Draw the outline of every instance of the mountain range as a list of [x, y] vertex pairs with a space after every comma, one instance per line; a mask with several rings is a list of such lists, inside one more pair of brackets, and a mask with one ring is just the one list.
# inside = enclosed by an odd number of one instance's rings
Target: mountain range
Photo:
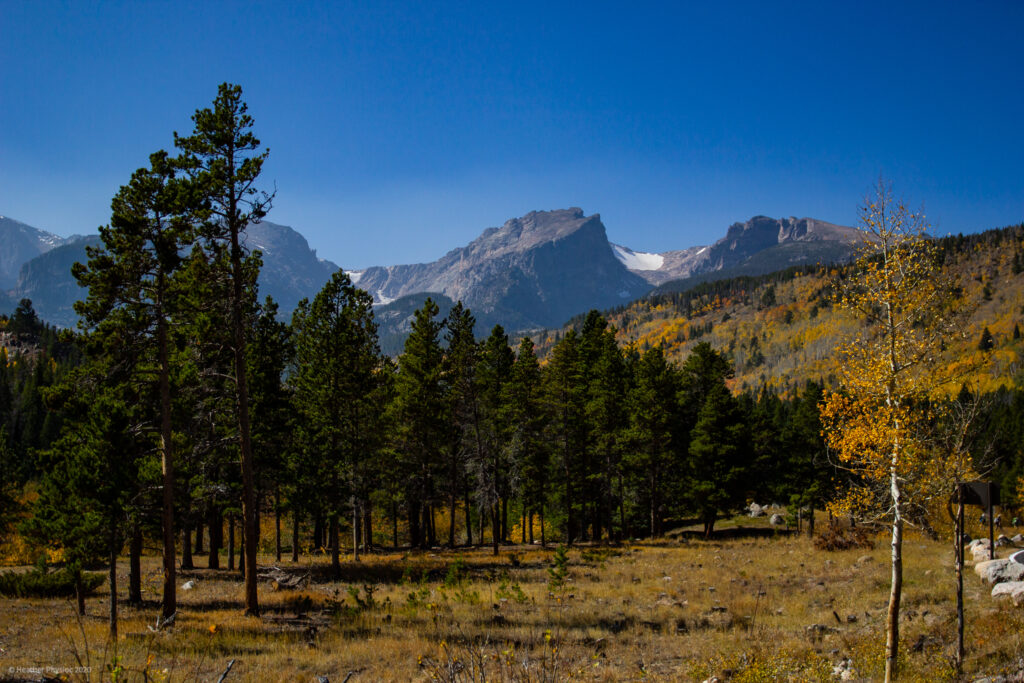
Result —
[[[615, 308], [677, 283], [717, 277], [721, 274], [760, 274], [799, 264], [848, 260], [862, 236], [858, 230], [809, 218], [771, 218], [760, 216], [729, 226], [724, 237], [713, 244], [660, 253], [641, 252], [610, 242], [599, 214], [586, 215], [580, 207], [558, 210], [532, 212], [483, 231], [478, 238], [430, 263], [378, 266], [349, 272], [353, 282], [373, 295], [384, 350], [397, 352], [412, 315], [429, 293], [444, 309], [461, 299], [476, 315], [480, 335], [499, 323], [511, 333], [555, 327], [585, 310]], [[85, 260], [85, 246], [99, 243], [98, 235], [62, 238], [9, 218], [0, 218], [0, 311], [11, 310], [20, 298], [30, 298], [40, 317], [59, 326], [73, 326], [76, 321], [72, 305], [83, 294], [69, 273], [72, 263]], [[303, 236], [289, 227], [265, 221], [248, 227], [246, 247], [262, 251], [264, 266], [260, 274], [260, 295], [272, 295], [286, 317], [302, 297], [312, 298], [340, 266], [318, 257]]]

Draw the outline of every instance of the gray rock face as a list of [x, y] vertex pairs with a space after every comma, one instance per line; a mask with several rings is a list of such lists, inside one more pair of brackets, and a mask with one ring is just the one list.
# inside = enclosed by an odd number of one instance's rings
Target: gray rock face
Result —
[[[247, 229], [245, 245], [250, 251], [260, 249], [264, 263], [259, 276], [260, 300], [270, 294], [279, 305], [281, 314], [287, 317], [301, 298], [315, 296], [339, 266], [330, 262], [319, 259], [303, 237], [291, 228], [264, 221]], [[22, 265], [13, 299], [30, 298], [39, 317], [49, 323], [65, 327], [72, 327], [78, 322], [73, 307], [74, 302], [84, 297], [86, 292], [78, 286], [70, 271], [75, 262], [87, 262], [85, 246], [101, 244], [98, 234], [84, 237], [71, 238]]]
[[16, 285], [20, 268], [26, 262], [64, 243], [64, 238], [35, 228], [15, 220], [0, 216], [0, 290], [9, 290]]
[[654, 285], [660, 285], [669, 281], [690, 278], [740, 268], [748, 275], [771, 272], [795, 265], [808, 263], [841, 261], [849, 259], [863, 238], [860, 230], [810, 218], [771, 218], [764, 216], [756, 216], [747, 221], [735, 223], [728, 228], [726, 236], [711, 245], [653, 255], [662, 257], [662, 265], [656, 269], [633, 270], [635, 273]]
[[561, 325], [573, 316], [593, 308], [604, 309], [638, 298], [650, 290], [650, 285], [636, 274], [628, 270], [614, 255], [599, 215], [585, 216], [581, 208], [532, 212], [523, 217], [509, 220], [501, 228], [490, 228], [467, 246], [453, 250], [440, 259], [431, 263], [368, 268], [358, 275], [358, 284], [381, 303], [419, 292], [437, 292], [467, 305], [480, 320], [499, 320], [510, 331]]
[[1008, 559], [994, 559], [996, 560], [982, 561], [975, 565], [975, 571], [984, 582], [995, 585], [1000, 583], [1021, 581], [1024, 580], [1024, 565], [1012, 562]]

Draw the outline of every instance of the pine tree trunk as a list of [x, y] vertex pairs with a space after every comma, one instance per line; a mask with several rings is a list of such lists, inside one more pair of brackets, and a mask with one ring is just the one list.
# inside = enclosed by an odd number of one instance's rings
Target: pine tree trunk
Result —
[[209, 530], [208, 567], [211, 569], [220, 569], [219, 553], [223, 545], [223, 515], [221, 510], [214, 505], [210, 511]]
[[194, 553], [200, 555], [204, 553], [204, 524], [202, 515], [199, 515], [196, 522], [194, 550]]
[[292, 541], [292, 562], [296, 564], [299, 560], [299, 542], [300, 520], [299, 514], [297, 510], [293, 508], [292, 513], [292, 533], [291, 537]]
[[808, 529], [808, 536], [813, 538], [815, 531], [815, 513], [814, 504], [812, 501], [809, 506]]
[[397, 503], [392, 499], [392, 532], [393, 548], [397, 549], [399, 547], [398, 530], [398, 508]]
[[542, 548], [546, 547], [545, 526], [544, 509], [544, 505], [542, 504], [539, 512], [540, 528], [541, 542]]
[[363, 543], [363, 548], [365, 552], [370, 552], [374, 549], [372, 514], [372, 505], [368, 504], [364, 506], [363, 519], [364, 526]]
[[528, 522], [529, 532], [528, 540], [530, 545], [534, 545], [534, 534], [533, 523], [534, 513], [531, 508], [528, 518]]
[[[240, 450], [240, 462], [242, 478], [242, 498], [244, 529], [245, 614], [249, 616], [259, 616], [259, 608], [257, 586], [257, 555], [259, 536], [256, 507], [255, 475], [252, 451], [246, 359], [246, 339], [242, 309], [244, 304], [243, 288], [244, 276], [242, 269], [242, 252], [239, 241], [239, 232], [246, 226], [234, 224], [230, 219], [228, 225], [231, 243], [232, 291], [231, 309]], [[237, 203], [240, 199], [235, 196], [235, 188], [230, 186], [229, 216], [237, 216]], [[229, 154], [229, 161], [232, 177], [234, 174], [234, 158]]]
[[353, 561], [358, 563], [359, 559], [360, 530], [361, 528], [358, 502], [353, 504], [352, 521]]
[[78, 612], [79, 616], [85, 616], [86, 612], [84, 588], [82, 577], [82, 572], [81, 568], [76, 566], [74, 578]]
[[340, 562], [340, 535], [338, 518], [336, 514], [332, 514], [329, 523], [329, 540], [331, 559], [332, 574], [335, 579], [339, 579], [341, 575]]
[[280, 494], [278, 490], [275, 490], [275, 504], [274, 508], [275, 518], [275, 544], [276, 562], [280, 564], [282, 555], [281, 532], [281, 515]]
[[111, 518], [110, 522], [109, 561], [108, 575], [109, 587], [109, 631], [112, 642], [116, 643], [118, 634], [117, 589], [117, 556], [120, 548], [117, 542], [117, 527], [115, 518]]
[[472, 522], [471, 507], [470, 492], [468, 483], [468, 479], [464, 479], [464, 485], [463, 489], [464, 493], [465, 517], [466, 539], [466, 546], [473, 546], [473, 537]]
[[323, 528], [323, 520], [322, 515], [318, 512], [315, 516], [313, 530], [313, 542], [314, 552], [318, 551], [325, 546], [322, 542]]
[[447, 547], [454, 550], [455, 545], [456, 513], [457, 515], [456, 502], [456, 491], [455, 493], [454, 482], [449, 497], [449, 506], [450, 510], [448, 536], [448, 540]]
[[228, 571], [234, 571], [235, 567], [235, 517], [232, 513], [228, 518]]
[[408, 512], [409, 524], [410, 547], [416, 548], [421, 546], [421, 537], [420, 520], [422, 512], [421, 506], [418, 501], [410, 501]]
[[491, 504], [492, 536], [492, 543], [493, 555], [496, 556], [499, 554], [499, 545], [501, 532], [500, 525], [499, 504], [496, 502]]
[[186, 525], [182, 530], [182, 551], [181, 570], [194, 570], [192, 548], [192, 538], [191, 529]]
[[142, 531], [138, 520], [133, 520], [129, 550], [129, 603], [134, 606], [141, 605], [142, 601], [141, 592], [141, 555], [143, 543]]
[[[157, 329], [159, 362], [159, 389], [161, 409], [161, 437], [160, 444], [162, 479], [162, 512], [161, 516], [163, 548], [163, 587], [161, 616], [166, 619], [176, 613], [176, 569], [174, 519], [174, 475], [172, 445], [171, 404], [169, 370], [169, 355], [166, 322], [161, 311], [158, 311]], [[162, 276], [159, 287], [162, 296]]]

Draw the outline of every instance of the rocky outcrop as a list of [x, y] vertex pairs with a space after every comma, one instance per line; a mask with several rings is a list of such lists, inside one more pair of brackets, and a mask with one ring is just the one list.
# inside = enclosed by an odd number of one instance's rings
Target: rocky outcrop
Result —
[[32, 259], [64, 243], [64, 238], [35, 228], [10, 218], [0, 216], [0, 290], [8, 290], [15, 287], [21, 266]]
[[453, 250], [440, 259], [430, 263], [369, 268], [356, 274], [359, 285], [381, 303], [419, 292], [438, 292], [455, 301], [463, 301], [480, 320], [498, 320], [509, 331], [561, 325], [573, 316], [593, 308], [604, 309], [638, 298], [650, 290], [649, 284], [627, 268], [615, 257], [599, 215], [586, 216], [581, 208], [532, 212], [520, 218], [512, 219], [499, 228], [490, 228], [467, 246]]

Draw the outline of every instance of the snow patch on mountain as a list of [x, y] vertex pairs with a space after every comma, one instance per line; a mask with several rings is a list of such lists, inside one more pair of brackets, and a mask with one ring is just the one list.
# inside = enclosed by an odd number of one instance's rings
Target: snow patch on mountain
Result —
[[352, 284], [357, 286], [365, 271], [345, 271], [349, 277]]
[[643, 271], [660, 269], [664, 263], [664, 257], [660, 254], [641, 252], [636, 252], [626, 247], [614, 244], [610, 244], [617, 259], [628, 269]]

